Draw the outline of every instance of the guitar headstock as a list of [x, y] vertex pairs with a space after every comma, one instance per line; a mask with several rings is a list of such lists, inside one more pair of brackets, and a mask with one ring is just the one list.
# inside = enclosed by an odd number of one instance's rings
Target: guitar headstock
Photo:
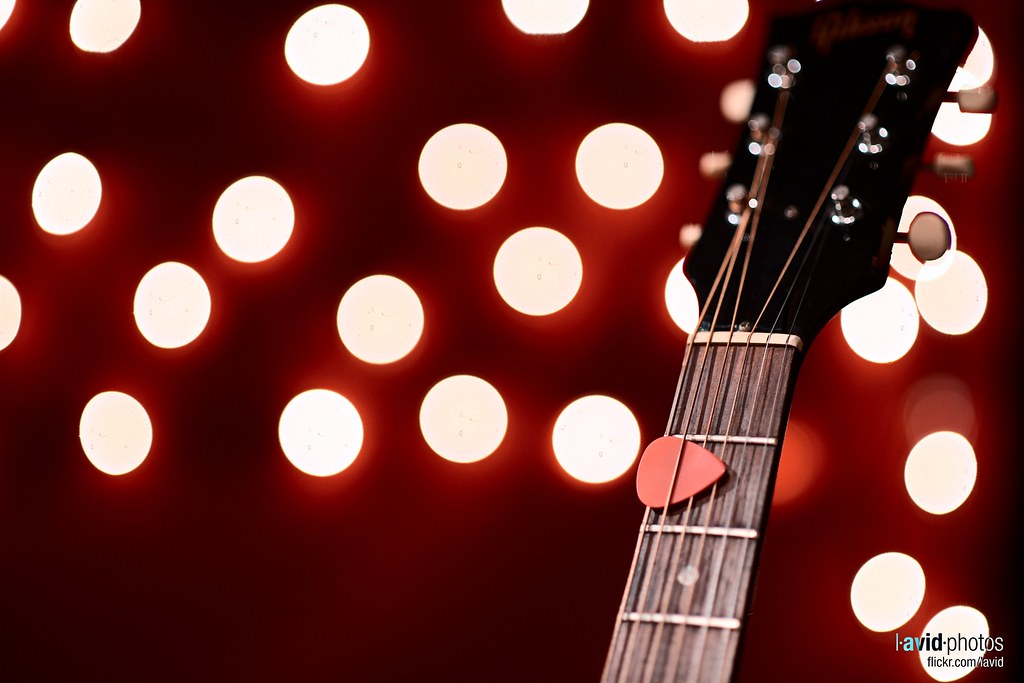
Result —
[[695, 287], [703, 314], [700, 329], [793, 333], [808, 342], [843, 306], [883, 286], [899, 221], [935, 117], [951, 79], [978, 31], [970, 18], [961, 12], [928, 10], [890, 2], [826, 8], [814, 13], [774, 21], [749, 122], [733, 155], [734, 160], [705, 223], [703, 235], [685, 261], [686, 274]]

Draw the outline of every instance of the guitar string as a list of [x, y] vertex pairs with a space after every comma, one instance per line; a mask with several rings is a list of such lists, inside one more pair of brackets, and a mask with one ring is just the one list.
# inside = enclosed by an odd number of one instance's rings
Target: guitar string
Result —
[[[715, 349], [723, 354], [725, 361], [710, 406], [716, 406], [727, 381], [728, 358], [738, 320], [740, 302], [745, 286], [765, 198], [774, 165], [775, 153], [790, 96], [788, 90], [782, 90], [777, 100], [766, 143], [761, 148], [759, 162], [760, 171], [753, 194], [754, 199], [753, 216], [750, 232], [733, 307], [728, 336], [724, 348]], [[687, 518], [677, 539], [667, 578], [668, 589], [664, 598], [661, 613], [668, 615], [676, 573], [686, 538]], [[698, 536], [696, 558], [692, 565], [699, 570], [703, 549], [715, 503], [718, 486], [717, 480], [712, 485], [706, 506], [705, 524]], [[671, 681], [675, 676], [679, 661], [678, 653], [682, 651], [686, 627], [676, 628], [671, 639], [668, 655], [669, 666], [666, 679]], [[687, 586], [683, 585], [681, 599], [684, 614], [689, 612], [696, 590], [696, 581]], [[706, 427], [702, 430], [704, 437], [702, 447], [707, 447], [716, 415], [713, 408], [708, 415]], [[729, 448], [728, 439], [731, 434], [731, 414], [724, 433], [723, 451]], [[709, 337], [705, 350], [705, 358], [711, 354], [711, 337]], [[688, 424], [684, 424], [684, 435], [688, 430]], [[733, 404], [734, 408], [739, 399], [738, 395]], [[741, 382], [733, 386], [743, 387]], [[722, 299], [727, 288], [723, 288]]]
[[[773, 296], [809, 229], [817, 220], [820, 209], [839, 175], [846, 167], [855, 144], [861, 132], [859, 127], [855, 126], [810, 216], [782, 271], [752, 328], [756, 329], [771, 302]], [[800, 276], [808, 262], [812, 252], [817, 252], [812, 262], [812, 271], [824, 246], [824, 230], [820, 228], [814, 232], [811, 243], [802, 258], [770, 329], [769, 336], [776, 332], [781, 321], [782, 313], [792, 294], [796, 291]], [[857, 123], [874, 110], [886, 85], [885, 77], [895, 69], [895, 64], [887, 64]], [[755, 408], [757, 397], [761, 392], [761, 385], [770, 347], [769, 339], [765, 339], [758, 378], [754, 394]], [[785, 388], [781, 380], [773, 395], [768, 419], [773, 421]], [[765, 463], [770, 453], [768, 444], [764, 444], [762, 455], [756, 464], [758, 477], [763, 479]], [[741, 587], [737, 582], [732, 602], [734, 615], [739, 609], [739, 603], [742, 597]], [[803, 285], [800, 300], [796, 309], [796, 315], [801, 311], [809, 286], [809, 279]], [[697, 660], [692, 670], [695, 676], [699, 670], [704, 648], [697, 646]], [[752, 344], [749, 336], [743, 349], [744, 357], [740, 364], [741, 374], [747, 350]], [[718, 575], [724, 562], [724, 547], [727, 540], [723, 537], [723, 551], [719, 556]], [[713, 608], [718, 586], [716, 581], [711, 584], [712, 589], [711, 604]], [[735, 514], [738, 497], [733, 496], [730, 516]], [[731, 424], [738, 400], [733, 402], [730, 412], [729, 423]], [[708, 627], [700, 627], [700, 633], [706, 639]], [[710, 520], [710, 508], [706, 519]], [[781, 444], [776, 444], [775, 448], [781, 448]], [[754, 423], [752, 414], [750, 426]], [[768, 405], [764, 402], [762, 409]]]
[[[729, 264], [734, 263], [747, 222], [747, 214], [745, 213], [738, 226], [712, 286], [711, 292], [699, 316], [696, 329], [698, 329], [708, 313], [715, 294], [722, 282], [723, 274], [727, 278]], [[628, 630], [627, 639], [616, 680], [621, 680], [627, 672], [627, 667], [633, 656], [640, 627], [640, 622], [635, 622]], [[653, 573], [648, 570], [645, 563], [641, 587], [637, 594], [637, 610], [641, 613], [648, 598]], [[641, 542], [645, 536], [647, 524], [653, 512], [651, 508], [647, 508], [630, 574], [629, 587], [640, 559]], [[682, 389], [686, 368], [689, 363], [693, 345], [688, 337], [685, 347], [683, 365], [677, 386], [675, 404], [677, 406]], [[656, 558], [660, 537], [660, 533], [649, 546], [648, 558]], [[628, 587], [620, 611], [619, 618], [620, 624], [624, 617], [630, 592]], [[671, 418], [666, 432], [671, 432]]]

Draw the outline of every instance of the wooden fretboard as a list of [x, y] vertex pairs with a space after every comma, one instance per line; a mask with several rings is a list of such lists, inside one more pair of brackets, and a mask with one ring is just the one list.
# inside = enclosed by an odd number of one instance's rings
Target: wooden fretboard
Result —
[[668, 431], [705, 446], [727, 464], [727, 473], [716, 486], [668, 510], [647, 509], [602, 680], [606, 683], [717, 683], [731, 680], [752, 593], [753, 579], [766, 520], [799, 352], [799, 340], [774, 334], [769, 345], [763, 335], [755, 335], [748, 346], [745, 334], [726, 345], [717, 333], [709, 347], [706, 334], [696, 336], [687, 360], [678, 399]]

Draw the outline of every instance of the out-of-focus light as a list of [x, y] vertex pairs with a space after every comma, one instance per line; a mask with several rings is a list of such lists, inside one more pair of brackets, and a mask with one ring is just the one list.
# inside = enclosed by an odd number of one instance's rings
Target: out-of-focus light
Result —
[[77, 0], [71, 12], [69, 29], [71, 38], [76, 46], [85, 52], [108, 53], [117, 49], [127, 41], [137, 27], [141, 14], [141, 0]]
[[424, 327], [424, 312], [419, 298], [414, 290], [402, 280], [389, 275], [378, 274], [364, 278], [350, 287], [342, 297], [337, 312], [337, 328], [342, 343], [354, 356], [368, 363], [377, 364], [392, 363], [406, 356], [418, 343]]
[[341, 83], [355, 74], [363, 64], [368, 54], [370, 39], [368, 27], [362, 16], [352, 8], [338, 4], [326, 4], [311, 9], [298, 18], [287, 32], [284, 49], [286, 61], [294, 73], [301, 79], [312, 84], [324, 86]]
[[930, 434], [919, 441], [910, 452], [905, 465], [904, 478], [907, 490], [914, 503], [927, 512], [938, 515], [949, 513], [963, 504], [969, 496], [975, 483], [977, 474], [977, 462], [973, 448], [966, 438], [955, 432], [944, 431]]
[[13, 10], [17, 0], [0, 0], [0, 31], [5, 26]]
[[664, 173], [664, 161], [658, 145], [650, 135], [638, 127], [624, 123], [609, 123], [596, 128], [585, 137], [579, 146], [575, 162], [577, 178], [584, 192], [595, 202], [605, 207], [615, 209], [629, 209], [641, 205], [651, 198], [660, 186]]
[[724, 87], [720, 96], [720, 109], [725, 119], [733, 123], [743, 123], [749, 119], [752, 105], [755, 94], [755, 82], [750, 79], [742, 79], [731, 82]]
[[928, 376], [916, 382], [908, 391], [904, 407], [904, 423], [908, 441], [915, 442], [931, 432], [946, 430], [957, 432], [969, 438], [973, 435], [975, 430], [976, 410], [967, 384], [953, 375], [937, 374]]
[[121, 475], [136, 469], [146, 458], [152, 445], [153, 433], [152, 426], [148, 413], [138, 400], [127, 394], [115, 391], [108, 391], [95, 395], [86, 405], [81, 416], [79, 437], [83, 449], [90, 462], [99, 470], [109, 475]]
[[979, 85], [987, 83], [993, 76], [995, 68], [995, 57], [993, 48], [989, 39], [985, 32], [979, 26], [978, 37], [975, 45], [965, 61], [964, 68], [972, 76]]
[[938, 277], [948, 269], [953, 260], [953, 254], [957, 247], [957, 236], [953, 221], [947, 211], [936, 201], [930, 197], [919, 195], [911, 195], [906, 201], [898, 227], [897, 232], [905, 234], [909, 231], [910, 226], [916, 216], [926, 212], [935, 213], [944, 219], [949, 227], [951, 238], [950, 249], [938, 259], [923, 263], [914, 256], [908, 244], [904, 243], [894, 243], [890, 264], [900, 275], [912, 280], [920, 278], [927, 279]]
[[772, 500], [772, 505], [785, 505], [800, 499], [813, 485], [822, 467], [823, 455], [823, 446], [819, 437], [806, 425], [791, 419], [787, 427]]
[[[936, 634], [942, 634], [944, 645], [953, 642], [956, 648], [945, 656], [935, 656], [936, 653], [922, 649], [919, 654], [922, 666], [927, 674], [935, 680], [944, 682], [957, 680], [964, 677], [974, 669], [973, 663], [986, 655], [986, 651], [995, 650], [995, 644], [989, 635], [989, 624], [984, 614], [972, 607], [960, 605], [944, 609], [931, 618], [924, 628], [922, 636], [932, 637]], [[947, 646], [939, 655], [946, 655]]]
[[685, 277], [683, 271], [683, 266], [685, 259], [680, 259], [670, 271], [666, 281], [664, 292], [665, 304], [669, 314], [675, 325], [688, 334], [692, 334], [697, 324], [699, 316], [699, 306], [696, 293], [691, 284]]
[[56, 235], [66, 235], [79, 231], [91, 221], [100, 206], [102, 187], [100, 177], [94, 165], [82, 155], [72, 152], [68, 152], [59, 155], [48, 162], [39, 173], [33, 187], [32, 208], [37, 223], [44, 231]]
[[9, 346], [16, 337], [20, 328], [22, 313], [21, 299], [15, 286], [4, 276], [0, 275], [0, 351]]
[[566, 473], [578, 480], [587, 483], [603, 483], [618, 478], [631, 468], [639, 454], [640, 444], [640, 427], [635, 417], [628, 407], [616, 399], [602, 395], [590, 395], [575, 400], [563, 409], [557, 419], [552, 434], [552, 444], [556, 460]]
[[[986, 136], [991, 126], [992, 114], [984, 113], [967, 113], [960, 111], [959, 106], [956, 102], [943, 102], [940, 106], [931, 131], [934, 136], [947, 143], [958, 146], [967, 146], [977, 143]], [[950, 87], [953, 92], [980, 87], [981, 83], [974, 75], [963, 69], [958, 69]]]
[[862, 565], [853, 579], [850, 595], [851, 605], [857, 620], [868, 629], [878, 632], [892, 631], [909, 621], [918, 610], [923, 600], [925, 589], [925, 576], [920, 564], [913, 557], [897, 552], [888, 552], [873, 557]]
[[154, 267], [143, 276], [136, 290], [133, 309], [136, 325], [144, 337], [153, 345], [162, 348], [177, 348], [187, 345], [196, 339], [206, 326], [211, 312], [211, 296], [205, 280], [192, 267], [176, 262], [165, 262]]
[[500, 394], [491, 384], [477, 377], [468, 375], [455, 375], [442, 380], [429, 390], [422, 402], [419, 417], [421, 432], [428, 446], [436, 453], [447, 460], [458, 463], [469, 463], [479, 461], [494, 452], [501, 443], [506, 433], [508, 421], [506, 406]]
[[748, 0], [664, 0], [664, 8], [666, 16], [674, 29], [686, 39], [696, 42], [715, 42], [728, 40], [734, 36], [743, 28], [749, 13]]
[[493, 274], [496, 287], [503, 300], [514, 309], [525, 314], [535, 316], [549, 315], [565, 307], [576, 296], [582, 281], [583, 272], [581, 258], [574, 244], [560, 232], [544, 227], [531, 227], [516, 232], [503, 243], [495, 256]]
[[286, 190], [276, 181], [264, 176], [249, 176], [234, 182], [221, 194], [214, 208], [212, 220], [214, 237], [220, 249], [229, 257], [240, 262], [251, 263], [267, 260], [277, 254], [287, 243], [293, 231], [295, 218], [294, 207]]
[[282, 412], [278, 427], [279, 442], [286, 457], [296, 468], [307, 474], [323, 477], [335, 475], [345, 469], [353, 463], [360, 451], [364, 435], [362, 421], [356, 408], [347, 398], [333, 391], [322, 389], [313, 389], [301, 393], [291, 399]]
[[922, 318], [937, 331], [952, 335], [964, 334], [974, 329], [983, 317], [987, 304], [987, 284], [983, 273], [977, 263], [966, 253], [960, 251], [953, 253], [953, 260], [946, 272], [933, 279], [919, 278], [915, 285], [915, 299]]
[[425, 144], [418, 161], [418, 174], [423, 188], [433, 200], [445, 207], [458, 210], [466, 210], [480, 207], [495, 197], [505, 181], [508, 163], [505, 151], [499, 139], [487, 129], [472, 123], [461, 123], [451, 125], [435, 133]]
[[881, 289], [848, 305], [842, 310], [840, 318], [842, 332], [849, 346], [859, 356], [874, 363], [888, 363], [899, 359], [910, 350], [917, 338], [919, 319], [913, 297], [907, 287], [890, 277]]
[[567, 33], [576, 27], [586, 14], [590, 0], [502, 0], [502, 7], [510, 22], [519, 30], [528, 34], [562, 34]]

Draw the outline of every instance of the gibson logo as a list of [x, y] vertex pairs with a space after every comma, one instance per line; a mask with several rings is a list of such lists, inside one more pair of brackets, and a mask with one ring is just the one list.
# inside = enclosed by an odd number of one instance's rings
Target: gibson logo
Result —
[[818, 17], [812, 26], [811, 39], [821, 54], [827, 54], [835, 43], [879, 34], [900, 32], [905, 40], [913, 37], [919, 13], [912, 9], [864, 16], [856, 8], [847, 12], [833, 12]]

